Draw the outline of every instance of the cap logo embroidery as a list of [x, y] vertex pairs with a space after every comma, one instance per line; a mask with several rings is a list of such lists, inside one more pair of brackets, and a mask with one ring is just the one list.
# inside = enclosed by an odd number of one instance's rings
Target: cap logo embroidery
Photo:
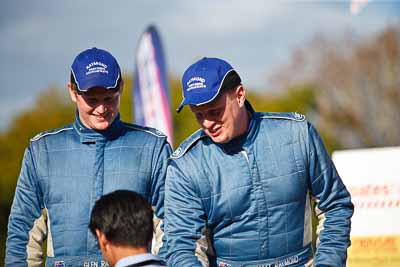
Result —
[[190, 91], [194, 89], [206, 88], [205, 82], [207, 81], [204, 78], [200, 77], [193, 77], [189, 79], [189, 80], [186, 84], [188, 88], [187, 87], [187, 91]]
[[87, 72], [84, 74], [89, 75], [95, 73], [104, 73], [108, 74], [107, 65], [101, 62], [95, 61], [96, 62], [92, 62], [86, 66], [86, 68]]

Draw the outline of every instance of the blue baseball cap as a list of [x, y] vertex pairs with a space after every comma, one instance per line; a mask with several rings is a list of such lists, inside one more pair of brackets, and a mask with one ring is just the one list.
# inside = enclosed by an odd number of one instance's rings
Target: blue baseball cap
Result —
[[95, 87], [103, 87], [107, 89], [113, 89], [117, 86], [120, 79], [121, 73], [119, 65], [114, 57], [108, 52], [104, 50], [94, 47], [84, 51], [77, 55], [71, 66], [71, 71], [73, 75], [77, 85], [77, 89], [82, 92], [87, 92], [90, 88]]
[[205, 57], [188, 67], [188, 68], [184, 73], [182, 79], [182, 84], [183, 100], [177, 109], [178, 113], [186, 105], [194, 105], [199, 106], [211, 102], [216, 98], [223, 87], [227, 86], [227, 78], [230, 73], [235, 74], [233, 82], [235, 83], [229, 82], [230, 87], [240, 84], [241, 81], [239, 76], [229, 63], [219, 58], [209, 58]]

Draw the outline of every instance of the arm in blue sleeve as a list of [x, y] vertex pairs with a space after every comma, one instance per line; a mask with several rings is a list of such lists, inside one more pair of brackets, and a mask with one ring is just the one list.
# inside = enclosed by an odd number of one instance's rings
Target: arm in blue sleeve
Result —
[[318, 218], [317, 237], [317, 246], [315, 258], [315, 266], [346, 266], [347, 253], [347, 249], [350, 245], [350, 238], [351, 218], [353, 214], [354, 207], [351, 201], [350, 195], [338, 174], [334, 165], [326, 150], [321, 138], [315, 128], [309, 122], [308, 126], [309, 150], [309, 173], [312, 195], [316, 205], [315, 210]]
[[166, 230], [168, 255], [167, 253], [168, 266], [172, 266], [176, 267], [181, 266], [203, 266], [195, 254], [196, 246], [196, 242], [201, 238], [201, 231], [206, 225], [205, 215], [200, 197], [196, 192], [196, 188], [188, 171], [182, 171], [173, 159], [168, 168], [166, 182], [166, 198], [165, 202], [166, 218]]
[[41, 195], [40, 190], [37, 184], [36, 175], [31, 152], [31, 146], [25, 152], [20, 173], [17, 184], [8, 224], [8, 232], [6, 246], [5, 266], [40, 266], [43, 259], [42, 243], [46, 236], [48, 230], [41, 227], [37, 227], [39, 224], [44, 225], [42, 222]]
[[151, 185], [151, 204], [154, 209], [154, 231], [155, 231], [153, 240], [152, 249], [152, 254], [158, 254], [161, 258], [165, 259], [166, 255], [164, 228], [163, 222], [164, 218], [164, 210], [165, 180], [169, 158], [172, 150], [170, 144], [166, 141], [166, 137], [161, 139], [162, 144], [158, 148], [159, 150], [156, 149], [153, 158], [153, 171]]

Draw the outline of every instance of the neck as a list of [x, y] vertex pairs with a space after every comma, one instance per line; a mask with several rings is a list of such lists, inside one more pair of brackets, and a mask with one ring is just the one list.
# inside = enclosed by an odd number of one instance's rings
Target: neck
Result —
[[110, 261], [110, 266], [112, 267], [121, 259], [130, 256], [134, 256], [140, 254], [148, 253], [149, 252], [147, 248], [145, 247], [139, 247], [121, 246], [113, 245], [112, 252], [111, 252], [113, 260], [112, 264]]
[[243, 136], [247, 132], [249, 125], [251, 117], [252, 116], [250, 112], [246, 109], [244, 109], [242, 115], [240, 126], [241, 127], [239, 133], [241, 133], [237, 136]]

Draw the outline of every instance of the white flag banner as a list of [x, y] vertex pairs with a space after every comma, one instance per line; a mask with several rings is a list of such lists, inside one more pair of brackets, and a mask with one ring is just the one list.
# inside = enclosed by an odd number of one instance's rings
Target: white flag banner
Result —
[[400, 267], [400, 147], [388, 147], [386, 148], [380, 148], [338, 151], [333, 153], [332, 158], [338, 171], [346, 186], [350, 192], [355, 209], [352, 221], [351, 236], [352, 244], [349, 250], [348, 261], [347, 267], [367, 267], [371, 266]]

